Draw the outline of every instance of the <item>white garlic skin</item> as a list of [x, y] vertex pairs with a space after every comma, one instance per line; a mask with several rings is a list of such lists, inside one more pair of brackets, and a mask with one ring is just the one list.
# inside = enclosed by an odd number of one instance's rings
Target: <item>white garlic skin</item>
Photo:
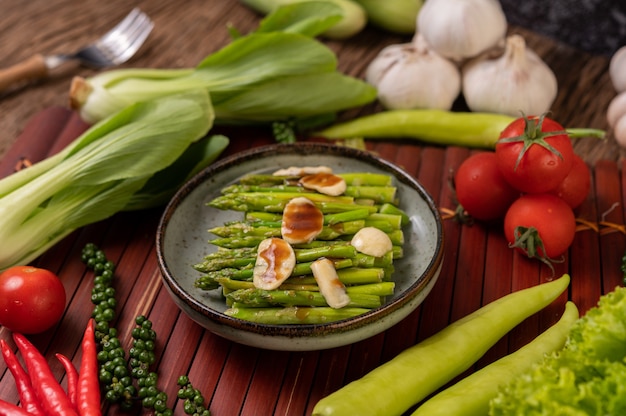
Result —
[[610, 102], [607, 111], [607, 121], [610, 127], [615, 127], [618, 121], [622, 116], [626, 115], [626, 91], [624, 91], [615, 96]]
[[463, 95], [470, 110], [476, 112], [492, 112], [510, 115], [515, 117], [520, 116], [521, 112], [528, 115], [539, 115], [548, 111], [555, 99], [558, 91], [557, 79], [554, 73], [538, 55], [527, 47], [523, 38], [519, 35], [512, 35], [507, 38], [504, 54], [496, 58], [479, 57], [466, 63], [462, 69]]
[[445, 57], [458, 61], [468, 58], [474, 57], [496, 45], [505, 37], [507, 28], [506, 17], [498, 0], [429, 0], [424, 3], [417, 16], [417, 27], [433, 50]]
[[410, 48], [412, 44], [394, 44], [384, 47], [370, 63], [366, 69], [365, 77], [365, 81], [376, 87], [388, 69], [398, 63], [402, 59], [406, 49]]
[[613, 134], [616, 141], [621, 148], [626, 148], [626, 115], [622, 115], [616, 122], [613, 130]]
[[378, 89], [378, 99], [385, 109], [413, 109], [424, 108], [449, 110], [460, 93], [461, 89], [461, 73], [455, 64], [434, 52], [424, 43], [415, 43], [396, 45], [383, 49], [379, 55], [370, 63], [365, 78]]
[[618, 93], [626, 91], [626, 45], [620, 48], [615, 52], [611, 58], [609, 66], [609, 73], [611, 81], [615, 89]]

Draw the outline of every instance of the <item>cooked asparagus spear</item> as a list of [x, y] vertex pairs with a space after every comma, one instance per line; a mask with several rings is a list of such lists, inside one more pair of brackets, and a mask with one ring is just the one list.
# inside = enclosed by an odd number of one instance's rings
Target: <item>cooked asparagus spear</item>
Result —
[[[292, 306], [304, 306], [327, 307], [328, 303], [319, 291], [289, 290], [265, 290], [254, 288], [248, 288], [233, 291], [226, 295], [227, 299], [231, 301], [235, 304], [244, 305], [248, 307]], [[358, 293], [350, 295], [350, 300], [349, 307], [369, 308], [372, 309], [381, 306], [381, 300], [380, 296], [369, 294]]]
[[287, 307], [265, 308], [242, 308], [228, 308], [224, 313], [229, 316], [258, 323], [267, 324], [319, 324], [337, 321], [346, 319], [366, 313], [371, 309], [359, 308], [347, 307], [338, 309], [334, 309], [329, 307]]

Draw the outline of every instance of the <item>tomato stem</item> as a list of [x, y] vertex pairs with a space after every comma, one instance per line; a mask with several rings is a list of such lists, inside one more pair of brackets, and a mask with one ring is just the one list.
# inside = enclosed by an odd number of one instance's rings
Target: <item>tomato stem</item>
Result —
[[523, 119], [525, 124], [524, 133], [518, 136], [509, 137], [500, 139], [500, 143], [504, 143], [523, 142], [523, 148], [519, 154], [515, 164], [515, 170], [518, 167], [522, 159], [530, 147], [535, 144], [543, 147], [557, 156], [561, 159], [563, 159], [562, 154], [545, 140], [547, 138], [559, 135], [568, 135], [567, 131], [563, 130], [544, 132], [542, 130], [543, 123], [546, 116], [545, 113], [538, 117], [540, 118], [523, 116]]
[[515, 238], [513, 243], [509, 244], [509, 248], [515, 248], [526, 254], [528, 258], [532, 258], [537, 259], [549, 267], [553, 274], [555, 272], [553, 264], [560, 261], [552, 259], [545, 255], [545, 250], [543, 242], [536, 228], [534, 227], [529, 227], [519, 226], [515, 228], [514, 234]]

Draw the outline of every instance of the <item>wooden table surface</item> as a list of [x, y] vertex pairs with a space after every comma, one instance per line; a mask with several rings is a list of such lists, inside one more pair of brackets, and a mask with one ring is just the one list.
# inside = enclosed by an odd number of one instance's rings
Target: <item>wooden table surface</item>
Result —
[[[44, 352], [59, 379], [65, 382], [61, 368], [53, 357], [58, 351], [78, 360], [80, 335], [92, 308], [89, 297], [92, 276], [80, 262], [80, 251], [86, 242], [96, 242], [117, 265], [118, 317], [116, 323], [123, 341], [128, 344], [132, 322], [140, 312], [149, 316], [157, 332], [159, 385], [169, 394], [169, 402], [182, 415], [181, 405], [175, 401], [177, 376], [187, 373], [209, 401], [213, 415], [308, 415], [319, 399], [396, 355], [397, 353], [499, 296], [551, 279], [550, 271], [536, 262], [526, 260], [506, 247], [499, 227], [463, 226], [449, 219], [444, 222], [446, 237], [444, 269], [432, 293], [414, 313], [383, 334], [344, 347], [312, 352], [276, 352], [239, 345], [213, 335], [186, 317], [173, 303], [160, 281], [155, 252], [155, 232], [162, 210], [156, 209], [147, 212], [124, 213], [74, 232], [34, 263], [59, 273], [68, 294], [67, 309], [62, 321], [53, 330], [29, 338]], [[213, 0], [176, 2], [163, 0], [137, 1], [0, 0], [0, 66], [8, 66], [37, 52], [50, 53], [71, 50], [99, 36], [137, 4], [154, 19], [156, 26], [144, 47], [125, 67], [179, 68], [192, 66], [228, 42], [227, 23], [245, 32], [255, 28], [260, 17], [236, 1]], [[526, 321], [493, 348], [479, 363], [478, 367], [526, 343], [558, 318], [565, 299], [573, 299], [583, 312], [595, 304], [599, 296], [621, 283], [620, 259], [626, 248], [623, 231], [605, 224], [624, 224], [623, 152], [609, 134], [608, 140], [582, 139], [575, 143], [575, 149], [593, 169], [593, 189], [577, 215], [599, 228], [582, 227], [564, 261], [556, 265], [556, 274], [567, 272], [573, 276], [569, 293], [544, 311]], [[67, 107], [67, 93], [73, 75], [93, 75], [93, 70], [69, 65], [55, 72], [50, 79], [19, 87], [0, 96], [0, 177], [10, 174], [23, 156], [35, 161], [57, 151], [87, 127]], [[524, 34], [528, 42], [555, 71], [559, 80], [559, 94], [553, 106], [553, 116], [569, 127], [607, 128], [604, 111], [615, 93], [608, 78], [608, 57], [585, 53], [514, 26], [510, 31]], [[446, 182], [449, 173], [470, 154], [469, 148], [425, 146], [415, 142], [369, 142], [369, 149], [398, 164], [421, 181], [441, 208], [454, 209], [454, 201]], [[370, 28], [351, 40], [326, 42], [338, 55], [340, 70], [361, 77], [368, 63], [384, 45], [402, 42], [408, 39]], [[234, 129], [230, 135], [232, 143], [224, 155], [235, 153], [250, 146], [269, 143], [269, 139], [250, 136]], [[16, 389], [4, 363], [0, 363], [0, 399], [17, 402]], [[375, 104], [341, 115], [347, 118], [380, 110]], [[9, 331], [0, 327], [0, 338], [10, 339]], [[119, 414], [118, 409], [105, 407], [107, 414]]]

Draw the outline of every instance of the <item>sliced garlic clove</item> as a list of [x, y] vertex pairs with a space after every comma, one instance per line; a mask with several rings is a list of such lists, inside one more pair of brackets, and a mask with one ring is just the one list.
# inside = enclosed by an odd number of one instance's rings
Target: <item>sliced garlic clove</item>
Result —
[[284, 240], [291, 244], [309, 243], [317, 237], [323, 229], [324, 217], [320, 209], [310, 200], [304, 197], [297, 197], [290, 200], [284, 207], [281, 226], [281, 233]]
[[253, 283], [256, 288], [267, 290], [272, 290], [277, 288], [291, 275], [296, 263], [296, 259], [294, 251], [290, 244], [279, 238], [269, 238], [262, 241], [258, 247], [256, 260], [253, 272]]
[[332, 173], [332, 168], [325, 166], [310, 166], [300, 167], [292, 166], [287, 168], [278, 170], [273, 173], [273, 176], [284, 176], [301, 177], [305, 175], [311, 174], [322, 173]]
[[304, 188], [314, 190], [325, 195], [338, 196], [345, 192], [347, 186], [345, 181], [342, 177], [329, 173], [315, 173], [317, 174], [305, 175], [298, 181]]
[[364, 254], [376, 257], [381, 257], [393, 249], [393, 244], [388, 235], [379, 229], [374, 227], [364, 227], [357, 232], [353, 237], [350, 244], [358, 251]]
[[330, 307], [337, 309], [346, 306], [350, 303], [350, 298], [343, 283], [339, 279], [337, 272], [332, 261], [326, 258], [321, 258], [311, 263], [311, 269], [314, 277], [319, 287], [320, 292]]

